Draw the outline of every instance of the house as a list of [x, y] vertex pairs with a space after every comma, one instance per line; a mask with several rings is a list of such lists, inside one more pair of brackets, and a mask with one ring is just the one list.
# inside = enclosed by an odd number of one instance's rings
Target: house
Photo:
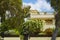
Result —
[[54, 13], [43, 12], [39, 12], [36, 10], [32, 10], [28, 13], [30, 13], [30, 19], [37, 19], [37, 18], [42, 20], [43, 22], [43, 30], [47, 29], [48, 28], [55, 28], [55, 20]]
[[[27, 18], [32, 19], [41, 19], [43, 22], [43, 30], [47, 29], [48, 28], [55, 28], [55, 20], [54, 13], [43, 12], [39, 12], [36, 10], [30, 10], [29, 14], [30, 12], [30, 16]], [[10, 12], [7, 12], [6, 17], [7, 20], [7, 17], [11, 17], [12, 16], [8, 13]], [[1, 18], [0, 16], [0, 20], [1, 22]], [[26, 19], [25, 20], [26, 22]], [[1, 23], [0, 22], [0, 24], [1, 24]]]

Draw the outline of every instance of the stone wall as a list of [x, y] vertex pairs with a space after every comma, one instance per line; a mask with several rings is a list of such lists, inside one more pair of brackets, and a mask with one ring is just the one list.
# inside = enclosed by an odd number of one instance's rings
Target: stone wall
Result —
[[[51, 37], [30, 37], [29, 40], [51, 40]], [[4, 40], [20, 40], [19, 37], [4, 37]], [[57, 40], [60, 40], [60, 37], [57, 37]]]

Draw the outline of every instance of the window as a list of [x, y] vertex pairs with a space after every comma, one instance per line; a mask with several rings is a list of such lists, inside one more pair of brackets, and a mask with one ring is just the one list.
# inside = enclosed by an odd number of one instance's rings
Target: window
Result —
[[50, 25], [54, 23], [53, 22], [52, 20], [47, 20], [49, 19], [45, 20], [46, 25]]

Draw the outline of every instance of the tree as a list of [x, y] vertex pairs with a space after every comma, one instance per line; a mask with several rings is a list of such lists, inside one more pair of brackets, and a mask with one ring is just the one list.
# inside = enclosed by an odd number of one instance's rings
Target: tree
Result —
[[[7, 9], [7, 4], [6, 0], [0, 0], [0, 11], [1, 23], [5, 21], [5, 13]], [[2, 37], [4, 34], [4, 32], [1, 32]]]
[[56, 35], [57, 37], [58, 30], [60, 27], [59, 23], [60, 25], [60, 18], [59, 20], [60, 16], [60, 0], [51, 0], [51, 3], [52, 9], [53, 7], [56, 12], [55, 19], [55, 25], [56, 27], [54, 32], [52, 36], [52, 39], [50, 40], [56, 40]]
[[[2, 23], [1, 28], [3, 31], [2, 33], [4, 33], [4, 31], [11, 29], [12, 29], [16, 28], [19, 32], [19, 36], [21, 33], [21, 28], [23, 27], [21, 27], [24, 21], [24, 19], [27, 15], [28, 17], [28, 11], [29, 13], [30, 6], [23, 8], [22, 7], [22, 0], [0, 0], [0, 13], [2, 20], [1, 18]], [[5, 19], [6, 10], [7, 11], [9, 11], [11, 16], [12, 17], [10, 17], [7, 19]], [[6, 28], [8, 29], [5, 29]]]

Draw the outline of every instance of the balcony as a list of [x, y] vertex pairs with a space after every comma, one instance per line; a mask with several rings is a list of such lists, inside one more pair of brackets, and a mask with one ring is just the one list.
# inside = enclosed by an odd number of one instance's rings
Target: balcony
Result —
[[54, 15], [52, 14], [46, 14], [44, 15], [40, 14], [42, 15], [38, 14], [32, 14], [31, 13], [30, 18], [38, 18], [45, 19], [50, 18], [48, 19], [53, 18], [54, 18]]

